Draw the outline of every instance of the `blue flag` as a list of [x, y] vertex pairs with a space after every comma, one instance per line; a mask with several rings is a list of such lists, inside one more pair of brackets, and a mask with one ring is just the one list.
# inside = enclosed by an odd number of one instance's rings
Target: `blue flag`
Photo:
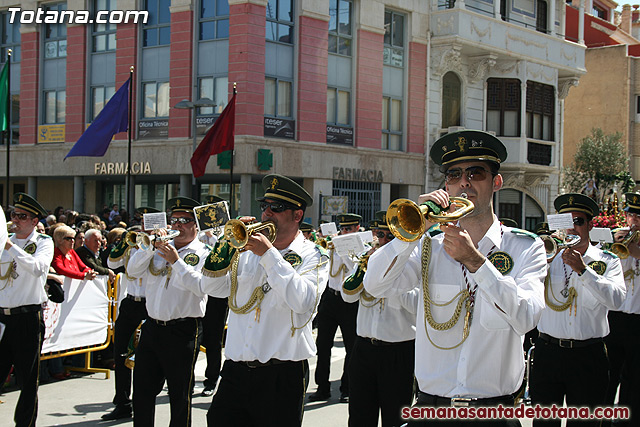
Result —
[[65, 158], [77, 156], [100, 157], [105, 154], [114, 135], [120, 132], [128, 131], [128, 97], [130, 82], [129, 78], [116, 92], [91, 124], [80, 137]]

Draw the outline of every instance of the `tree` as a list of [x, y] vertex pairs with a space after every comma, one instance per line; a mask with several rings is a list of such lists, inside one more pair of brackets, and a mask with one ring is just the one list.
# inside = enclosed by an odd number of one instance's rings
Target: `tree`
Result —
[[605, 135], [601, 128], [592, 128], [591, 134], [582, 139], [577, 148], [573, 163], [562, 170], [563, 183], [567, 192], [582, 192], [589, 179], [593, 179], [597, 188], [597, 202], [602, 203], [609, 192], [615, 185], [622, 193], [630, 191], [634, 188], [635, 183], [628, 169], [628, 156], [622, 140], [622, 133], [618, 133]]

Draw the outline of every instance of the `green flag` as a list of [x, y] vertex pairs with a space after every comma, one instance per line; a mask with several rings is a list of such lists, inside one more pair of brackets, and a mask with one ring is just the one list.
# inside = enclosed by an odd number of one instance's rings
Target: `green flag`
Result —
[[9, 62], [10, 61], [6, 61], [4, 66], [0, 75], [0, 114], [1, 128], [0, 130], [5, 131], [7, 128], [7, 112], [8, 84]]

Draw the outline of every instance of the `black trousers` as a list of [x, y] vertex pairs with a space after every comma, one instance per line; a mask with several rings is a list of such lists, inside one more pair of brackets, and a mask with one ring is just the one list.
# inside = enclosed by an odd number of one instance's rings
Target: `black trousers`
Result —
[[144, 301], [137, 302], [128, 298], [124, 298], [120, 303], [118, 316], [115, 323], [114, 336], [115, 385], [115, 395], [113, 401], [114, 405], [125, 405], [131, 403], [130, 397], [132, 378], [132, 370], [126, 367], [124, 363], [130, 340], [133, 334], [141, 321], [147, 318], [147, 313], [146, 306]]
[[216, 298], [209, 296], [203, 321], [203, 339], [202, 343], [206, 350], [207, 366], [205, 372], [205, 379], [203, 382], [205, 388], [215, 388], [218, 381], [222, 363], [222, 356], [221, 352], [222, 348], [224, 331], [228, 310], [228, 298]]
[[[609, 365], [604, 342], [598, 342], [585, 347], [571, 348], [562, 348], [555, 344], [544, 341], [538, 337], [534, 351], [534, 360], [530, 373], [530, 391], [533, 405], [538, 404], [548, 406], [554, 404], [561, 408], [565, 399], [568, 406], [587, 407], [594, 408], [605, 404], [605, 394], [609, 378]], [[600, 420], [593, 421], [567, 420], [567, 426], [600, 426]], [[543, 420], [535, 419], [533, 425], [548, 425], [561, 426], [561, 420]]]
[[405, 423], [401, 418], [401, 408], [411, 406], [413, 393], [415, 350], [415, 340], [396, 343], [389, 345], [374, 345], [370, 339], [363, 338], [358, 336], [351, 353], [351, 360], [348, 368], [349, 380], [349, 426], [354, 427], [378, 426], [378, 414], [381, 409], [382, 416], [382, 427], [399, 426]]
[[198, 355], [202, 337], [202, 329], [201, 318], [189, 318], [167, 326], [161, 326], [150, 320], [146, 321], [142, 328], [140, 341], [136, 351], [136, 359], [133, 380], [134, 385], [133, 392], [134, 425], [139, 427], [154, 426], [156, 396], [160, 393], [166, 379], [170, 402], [170, 427], [191, 426], [191, 391], [194, 380], [194, 366]]
[[304, 407], [304, 399], [309, 377], [309, 367], [307, 361], [287, 361], [277, 364], [259, 367], [249, 367], [245, 363], [226, 360], [221, 373], [221, 381], [207, 414], [207, 425], [212, 427], [237, 426], [249, 427], [254, 426], [276, 426], [280, 427], [301, 426]]
[[322, 295], [318, 310], [317, 321], [317, 363], [315, 373], [315, 381], [320, 392], [324, 393], [330, 391], [329, 377], [330, 373], [331, 351], [338, 326], [340, 327], [346, 352], [341, 380], [340, 390], [343, 394], [349, 392], [348, 370], [351, 354], [351, 350], [355, 341], [356, 333], [356, 323], [358, 303], [346, 303], [339, 294], [334, 293], [332, 289], [327, 288]]
[[[610, 366], [610, 378], [606, 394], [606, 402], [607, 406], [613, 406], [618, 386], [620, 386], [618, 405], [631, 408], [631, 420], [617, 421], [617, 425], [637, 425], [640, 415], [640, 340], [638, 340], [638, 334], [640, 330], [640, 315], [611, 311], [608, 314], [610, 333], [605, 339]], [[604, 420], [603, 425], [611, 425], [610, 420]]]
[[13, 364], [18, 384], [21, 391], [15, 410], [14, 419], [16, 427], [29, 426], [35, 426], [36, 422], [38, 405], [37, 396], [39, 381], [39, 371], [40, 355], [44, 330], [44, 324], [41, 310], [26, 313], [9, 315], [0, 314], [0, 322], [6, 325], [5, 333], [0, 343], [0, 378], [3, 382], [7, 377]]

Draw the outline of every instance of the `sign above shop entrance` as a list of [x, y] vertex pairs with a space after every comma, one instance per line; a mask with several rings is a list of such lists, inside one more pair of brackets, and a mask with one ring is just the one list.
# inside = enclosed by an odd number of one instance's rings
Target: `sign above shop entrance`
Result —
[[[94, 175], [126, 175], [128, 167], [128, 162], [109, 162], [99, 163], [97, 161], [94, 165]], [[132, 162], [131, 173], [139, 175], [144, 174], [151, 174], [150, 162]]]
[[338, 180], [362, 181], [367, 182], [383, 182], [383, 176], [382, 171], [377, 170], [365, 169], [351, 168], [333, 167], [333, 179]]

